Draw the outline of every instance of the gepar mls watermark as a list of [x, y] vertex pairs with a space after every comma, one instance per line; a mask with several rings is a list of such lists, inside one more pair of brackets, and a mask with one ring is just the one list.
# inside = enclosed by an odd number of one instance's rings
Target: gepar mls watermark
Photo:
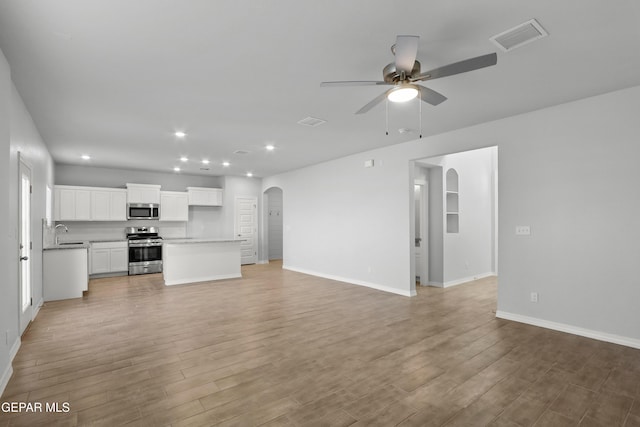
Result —
[[0, 405], [0, 412], [3, 413], [66, 413], [70, 412], [70, 406], [69, 402], [2, 402]]

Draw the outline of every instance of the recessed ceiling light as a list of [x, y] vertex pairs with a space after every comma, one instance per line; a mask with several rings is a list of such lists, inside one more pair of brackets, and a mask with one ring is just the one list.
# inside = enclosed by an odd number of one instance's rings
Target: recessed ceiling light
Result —
[[228, 167], [230, 166], [230, 162], [226, 161], [225, 160], [222, 164], [223, 167]]
[[175, 167], [172, 169], [176, 172], [180, 172], [181, 169], [179, 167]]
[[186, 133], [182, 131], [177, 131], [173, 134], [177, 137], [180, 138], [182, 138], [186, 137]]
[[205, 165], [210, 163], [211, 162], [207, 159], [203, 159], [202, 162], [202, 164], [206, 164]]
[[269, 144], [265, 146], [265, 149], [269, 151], [273, 151], [275, 148], [276, 147], [272, 144]]
[[90, 156], [85, 154], [86, 155], [82, 155], [81, 158], [84, 160], [90, 160], [91, 158]]
[[246, 176], [248, 177], [252, 177], [253, 176], [252, 172], [247, 172]]
[[185, 162], [189, 161], [188, 160], [188, 158], [184, 156], [180, 158], [180, 161]]

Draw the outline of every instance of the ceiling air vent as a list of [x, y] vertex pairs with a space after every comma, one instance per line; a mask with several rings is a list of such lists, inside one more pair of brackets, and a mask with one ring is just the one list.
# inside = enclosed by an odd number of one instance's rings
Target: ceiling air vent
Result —
[[237, 150], [233, 152], [233, 154], [240, 155], [246, 155], [250, 153], [249, 151], [243, 150]]
[[297, 122], [299, 124], [304, 126], [315, 127], [320, 125], [327, 122], [326, 121], [326, 120], [321, 119], [312, 117], [309, 116]]
[[489, 39], [505, 52], [510, 51], [531, 42], [547, 36], [548, 34], [536, 20], [533, 19], [492, 37]]

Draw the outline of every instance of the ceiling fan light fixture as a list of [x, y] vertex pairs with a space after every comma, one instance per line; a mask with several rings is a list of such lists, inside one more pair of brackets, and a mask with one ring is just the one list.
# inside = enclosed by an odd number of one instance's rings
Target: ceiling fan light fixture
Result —
[[406, 102], [415, 98], [416, 98], [419, 92], [417, 86], [409, 84], [399, 86], [388, 93], [387, 97], [389, 101], [397, 103]]

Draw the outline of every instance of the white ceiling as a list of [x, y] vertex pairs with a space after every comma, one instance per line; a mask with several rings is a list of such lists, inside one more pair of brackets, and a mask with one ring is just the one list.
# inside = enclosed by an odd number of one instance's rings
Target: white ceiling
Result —
[[[166, 171], [181, 165], [184, 173], [241, 175], [250, 170], [257, 176], [266, 176], [358, 152], [418, 138], [416, 133], [399, 134], [398, 128], [418, 129], [418, 103], [389, 105], [389, 136], [385, 136], [385, 103], [360, 116], [353, 113], [383, 91], [385, 87], [319, 88], [321, 80], [381, 80], [383, 67], [394, 59], [389, 49], [398, 34], [420, 35], [418, 59], [425, 70], [467, 58], [498, 51], [498, 65], [425, 83], [449, 98], [437, 107], [422, 104], [423, 135], [430, 135], [640, 84], [640, 3], [636, 0], [544, 0], [426, 1], [330, 0], [311, 2], [295, 0], [0, 0], [0, 46], [11, 67], [12, 77], [56, 163], [84, 164], [79, 155], [91, 154], [90, 165]], [[504, 54], [488, 38], [535, 17], [549, 33], [548, 37]], [[325, 119], [328, 123], [312, 129], [295, 123], [308, 116]], [[202, 158], [211, 159], [210, 171], [200, 171]], [[183, 129], [189, 136], [181, 142], [172, 133]], [[278, 149], [267, 154], [265, 144], [273, 143]], [[219, 165], [224, 159], [233, 163], [227, 170]], [[251, 151], [246, 156], [234, 155], [235, 150]], [[178, 159], [184, 154], [191, 159], [184, 165]]]

